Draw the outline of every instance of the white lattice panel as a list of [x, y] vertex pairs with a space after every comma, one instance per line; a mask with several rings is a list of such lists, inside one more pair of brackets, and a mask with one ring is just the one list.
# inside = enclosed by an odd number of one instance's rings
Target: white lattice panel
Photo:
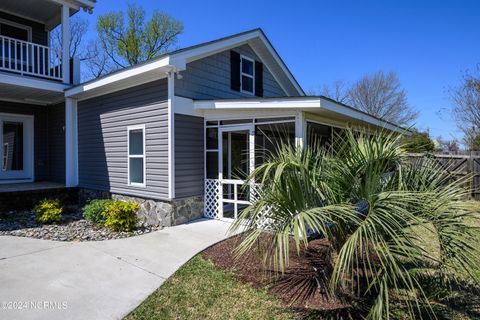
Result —
[[204, 211], [204, 216], [210, 218], [219, 218], [220, 186], [219, 180], [215, 179], [205, 179], [205, 188]]

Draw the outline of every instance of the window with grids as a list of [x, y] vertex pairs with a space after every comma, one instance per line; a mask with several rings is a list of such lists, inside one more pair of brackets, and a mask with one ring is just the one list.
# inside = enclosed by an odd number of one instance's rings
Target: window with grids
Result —
[[141, 126], [136, 126], [128, 127], [128, 185], [134, 186], [145, 187], [145, 126], [143, 125]]
[[241, 88], [242, 92], [251, 93], [249, 94], [254, 94], [254, 82], [255, 84], [254, 77], [254, 69], [255, 64], [254, 60], [251, 59], [244, 56], [241, 56], [240, 74], [241, 80]]

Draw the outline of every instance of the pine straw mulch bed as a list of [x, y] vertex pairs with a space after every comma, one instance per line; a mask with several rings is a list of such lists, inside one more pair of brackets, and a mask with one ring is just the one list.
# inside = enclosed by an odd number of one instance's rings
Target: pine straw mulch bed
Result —
[[314, 319], [358, 319], [360, 310], [352, 304], [353, 296], [348, 295], [332, 297], [328, 295], [328, 273], [330, 269], [328, 261], [330, 256], [328, 242], [323, 239], [314, 240], [309, 243], [308, 249], [302, 249], [299, 256], [294, 246], [290, 244], [290, 263], [283, 274], [276, 275], [272, 270], [265, 270], [259, 254], [254, 249], [236, 260], [234, 250], [242, 240], [241, 236], [236, 236], [216, 244], [202, 252], [203, 258], [212, 261], [217, 268], [224, 270], [232, 271], [236, 278], [243, 283], [247, 283], [257, 288], [267, 288], [270, 293], [280, 299], [284, 305], [294, 311], [301, 318]]

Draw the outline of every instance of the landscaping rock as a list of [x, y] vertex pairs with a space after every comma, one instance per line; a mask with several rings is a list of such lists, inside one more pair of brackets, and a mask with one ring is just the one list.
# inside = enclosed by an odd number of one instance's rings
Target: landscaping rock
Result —
[[100, 228], [91, 222], [84, 219], [79, 209], [75, 208], [69, 208], [70, 210], [62, 215], [61, 221], [55, 224], [46, 225], [42, 225], [37, 222], [35, 213], [31, 210], [19, 211], [0, 212], [0, 235], [20, 236], [40, 239], [60, 241], [97, 241], [130, 237], [147, 233], [157, 230], [162, 229], [162, 227], [156, 226], [141, 226], [131, 232], [117, 232], [104, 228]]

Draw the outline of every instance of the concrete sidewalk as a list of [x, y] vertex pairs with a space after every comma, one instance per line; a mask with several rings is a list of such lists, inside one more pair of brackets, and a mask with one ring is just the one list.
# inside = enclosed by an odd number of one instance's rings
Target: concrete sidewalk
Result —
[[225, 238], [229, 223], [216, 220], [198, 220], [193, 222], [144, 235], [130, 238], [97, 242], [58, 242], [17, 237], [0, 236], [0, 319], [120, 319], [134, 309], [182, 265], [203, 249]]

